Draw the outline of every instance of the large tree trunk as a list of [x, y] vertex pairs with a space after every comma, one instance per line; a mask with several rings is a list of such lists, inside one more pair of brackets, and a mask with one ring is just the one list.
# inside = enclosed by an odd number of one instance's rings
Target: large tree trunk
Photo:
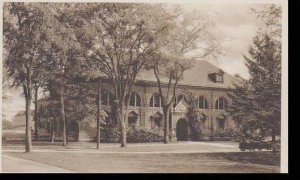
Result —
[[125, 128], [127, 131], [128, 123], [128, 112], [129, 104], [131, 93], [131, 91], [128, 95], [128, 99], [127, 97], [126, 102], [125, 116], [124, 120], [125, 124]]
[[67, 134], [66, 125], [67, 127], [66, 123], [64, 105], [64, 88], [62, 83], [61, 85], [61, 92], [60, 96], [61, 110], [61, 116], [63, 124], [63, 146], [66, 146], [67, 144]]
[[164, 109], [163, 107], [163, 112], [164, 116], [163, 114], [164, 122], [164, 142], [165, 144], [169, 143], [169, 111], [170, 107], [165, 107]]
[[96, 139], [97, 143], [97, 149], [101, 148], [100, 147], [100, 121], [101, 111], [100, 113], [101, 109], [100, 111], [101, 99], [101, 83], [99, 80], [98, 91], [98, 95], [97, 110], [97, 141]]
[[120, 122], [121, 126], [121, 147], [125, 147], [127, 146], [126, 133], [126, 125], [124, 119], [123, 106], [121, 106], [120, 108], [119, 106], [118, 113], [118, 118]]
[[26, 121], [25, 138], [25, 151], [30, 153], [32, 144], [31, 137], [31, 115], [30, 110], [32, 97], [31, 80], [31, 76], [30, 69], [29, 71], [28, 69], [26, 78], [27, 82], [26, 86], [24, 86], [24, 91], [26, 103], [26, 107], [25, 114]]
[[35, 140], [37, 141], [39, 138], [39, 125], [38, 110], [38, 106], [37, 102], [38, 98], [38, 88], [35, 88], [35, 101], [34, 99], [35, 103], [35, 107], [34, 114], [35, 120], [34, 118], [35, 126]]
[[28, 95], [26, 98], [26, 110], [25, 114], [26, 118], [26, 124], [25, 141], [25, 148], [26, 152], [30, 152], [31, 150], [32, 143], [31, 138], [31, 121], [30, 117], [31, 118], [30, 114], [31, 98], [30, 91]]

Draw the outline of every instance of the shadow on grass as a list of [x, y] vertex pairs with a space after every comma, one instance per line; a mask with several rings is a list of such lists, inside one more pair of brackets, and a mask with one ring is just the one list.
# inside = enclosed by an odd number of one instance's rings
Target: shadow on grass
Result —
[[280, 166], [280, 152], [265, 151], [263, 152], [237, 152], [217, 153], [209, 153], [205, 155], [210, 156], [213, 158], [222, 158], [233, 161], [240, 162], [250, 163], [275, 166]]

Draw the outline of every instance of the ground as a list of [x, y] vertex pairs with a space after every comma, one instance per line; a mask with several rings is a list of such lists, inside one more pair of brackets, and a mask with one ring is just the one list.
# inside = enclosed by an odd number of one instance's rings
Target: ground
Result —
[[242, 152], [238, 149], [238, 144], [231, 142], [179, 142], [168, 144], [155, 143], [149, 144], [144, 143], [138, 144], [130, 144], [125, 148], [121, 148], [119, 144], [102, 144], [99, 150], [95, 149], [95, 143], [80, 142], [82, 143], [71, 143], [65, 148], [60, 145], [39, 144], [34, 146], [32, 153], [24, 153], [24, 145], [16, 144], [7, 144], [3, 146], [3, 155], [2, 168], [3, 172], [72, 172], [95, 173], [189, 173], [280, 173], [280, 153], [274, 153], [270, 151]]

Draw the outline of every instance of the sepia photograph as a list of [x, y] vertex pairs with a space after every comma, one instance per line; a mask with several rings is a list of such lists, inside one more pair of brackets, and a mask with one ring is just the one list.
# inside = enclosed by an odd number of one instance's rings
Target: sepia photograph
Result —
[[0, 129], [1, 135], [1, 173], [288, 173], [288, 166], [287, 65], [287, 1], [282, 0], [224, 1], [191, 0], [169, 1], [156, 0], [152, 1], [63, 1], [7, 1], [1, 2], [1, 37], [2, 112]]

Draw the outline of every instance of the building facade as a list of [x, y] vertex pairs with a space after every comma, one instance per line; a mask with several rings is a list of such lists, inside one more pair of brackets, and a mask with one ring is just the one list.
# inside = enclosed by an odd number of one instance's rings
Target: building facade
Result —
[[[201, 131], [213, 133], [236, 128], [240, 125], [236, 121], [226, 114], [226, 108], [230, 102], [230, 100], [227, 93], [233, 89], [235, 84], [239, 83], [238, 79], [224, 72], [217, 67], [205, 61], [199, 61], [194, 64], [192, 68], [186, 71], [182, 79], [179, 83], [177, 92], [170, 116], [170, 127], [171, 139], [172, 141], [181, 140], [193, 140], [193, 134], [191, 126], [191, 120], [201, 121]], [[163, 117], [163, 111], [161, 107], [161, 100], [159, 95], [155, 77], [152, 71], [142, 71], [139, 75], [135, 84], [129, 101], [128, 114], [128, 122], [127, 126], [131, 126], [142, 127], [146, 129], [156, 131], [162, 134], [164, 126]], [[109, 119], [113, 114], [111, 107], [113, 103], [113, 88], [109, 82], [101, 82], [101, 109], [106, 111]], [[90, 132], [90, 129], [82, 128], [78, 127], [79, 134], [78, 139], [83, 139], [94, 136], [95, 132]], [[191, 116], [191, 109], [192, 103], [197, 111]], [[93, 81], [88, 84], [96, 88], [99, 85]], [[167, 79], [162, 79], [162, 83], [167, 82]], [[83, 136], [83, 134], [87, 134], [87, 136]]]

